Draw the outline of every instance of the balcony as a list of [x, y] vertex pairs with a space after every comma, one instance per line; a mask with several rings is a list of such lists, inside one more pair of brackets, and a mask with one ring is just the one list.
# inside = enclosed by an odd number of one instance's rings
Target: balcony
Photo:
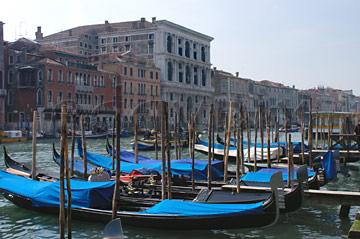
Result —
[[93, 92], [93, 88], [94, 89], [92, 86], [76, 85], [75, 87], [75, 91], [82, 92]]
[[7, 94], [7, 90], [5, 89], [0, 89], [0, 97], [5, 97]]
[[82, 105], [78, 104], [77, 106], [76, 104], [76, 108], [77, 110], [86, 111], [91, 111], [95, 108], [94, 107], [93, 105]]

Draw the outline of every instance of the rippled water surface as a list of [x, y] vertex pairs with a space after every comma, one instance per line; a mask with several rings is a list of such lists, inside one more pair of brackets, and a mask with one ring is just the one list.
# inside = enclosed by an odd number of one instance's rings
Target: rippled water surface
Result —
[[[258, 229], [224, 230], [202, 230], [180, 231], [156, 230], [130, 227], [126, 226], [123, 227], [126, 238], [205, 238], [346, 238], [357, 211], [360, 207], [351, 207], [349, 219], [340, 220], [338, 214], [340, 206], [321, 204], [314, 204], [306, 203], [301, 209], [291, 214], [281, 215], [277, 224], [269, 227]], [[0, 195], [0, 238], [57, 238], [59, 233], [58, 220], [58, 216], [30, 211], [17, 207]], [[349, 164], [351, 177], [347, 178], [340, 176], [328, 184], [324, 189], [335, 190], [360, 191], [359, 187], [360, 183], [360, 173], [359, 175], [360, 162]], [[101, 223], [72, 220], [72, 226], [73, 238], [102, 238], [105, 223]], [[39, 140], [37, 146], [37, 162], [39, 167], [58, 170], [57, 165], [52, 161], [51, 154], [52, 143], [54, 142], [58, 145], [58, 141], [52, 140]], [[7, 145], [8, 152], [12, 158], [25, 163], [30, 163], [31, 159], [31, 142], [17, 143]], [[106, 155], [105, 144], [105, 140], [91, 140], [87, 141], [89, 151]], [[122, 138], [121, 143], [122, 149], [130, 150], [130, 138]], [[143, 155], [154, 158], [154, 152], [144, 152]], [[196, 153], [196, 157], [207, 160], [207, 156]], [[182, 157], [187, 157], [188, 153], [186, 149], [182, 149]], [[0, 168], [5, 170], [5, 165], [1, 161]], [[1, 148], [0, 156], [3, 160], [3, 152]], [[295, 135], [294, 140], [299, 140], [298, 135]]]

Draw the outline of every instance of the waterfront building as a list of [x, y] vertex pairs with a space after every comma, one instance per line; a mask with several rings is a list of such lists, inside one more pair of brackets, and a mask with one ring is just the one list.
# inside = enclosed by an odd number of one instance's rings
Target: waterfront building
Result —
[[[154, 128], [154, 111], [155, 111], [157, 123], [160, 119], [160, 118], [157, 112], [160, 106], [159, 101], [161, 101], [160, 92], [160, 69], [156, 67], [145, 58], [138, 57], [129, 51], [124, 51], [122, 52], [95, 55], [89, 56], [89, 61], [93, 64], [104, 70], [120, 74], [120, 95], [121, 97], [119, 106], [121, 110], [122, 118], [122, 128], [128, 129], [133, 127], [135, 113], [137, 114], [139, 126], [141, 128]], [[157, 128], [161, 125], [158, 123]]]
[[39, 112], [38, 121], [38, 130], [46, 134], [56, 135], [55, 129], [60, 129], [60, 115], [61, 105], [65, 104], [69, 113], [84, 114], [86, 123], [86, 129], [98, 130], [107, 128], [114, 114], [116, 107], [116, 99], [115, 94], [119, 79], [117, 74], [100, 69], [96, 66], [88, 64], [87, 57], [56, 46], [45, 45], [23, 38], [13, 42], [8, 44], [5, 49], [5, 68], [6, 72], [5, 77], [6, 87], [8, 92], [6, 106], [6, 129], [22, 129], [29, 128], [32, 121], [32, 112], [36, 110]]
[[160, 69], [161, 95], [161, 99], [169, 103], [170, 121], [173, 125], [174, 113], [177, 112], [181, 123], [185, 124], [189, 118], [190, 113], [194, 113], [197, 124], [206, 124], [209, 110], [214, 90], [211, 86], [210, 80], [211, 72], [210, 49], [210, 43], [214, 38], [165, 20], [157, 20], [153, 18], [151, 23], [147, 21], [142, 17], [139, 21], [135, 21], [115, 23], [110, 23], [106, 20], [104, 24], [81, 26], [43, 37], [40, 26], [36, 34], [36, 40], [45, 44], [57, 45], [67, 49], [75, 51], [85, 56], [97, 54], [105, 54], [113, 52], [131, 51], [134, 55], [147, 58], [150, 63], [154, 63], [156, 67]]
[[5, 88], [4, 76], [5, 72], [4, 45], [5, 44], [4, 42], [3, 27], [4, 23], [0, 21], [0, 131], [5, 129], [5, 100], [7, 93], [6, 95], [7, 92]]

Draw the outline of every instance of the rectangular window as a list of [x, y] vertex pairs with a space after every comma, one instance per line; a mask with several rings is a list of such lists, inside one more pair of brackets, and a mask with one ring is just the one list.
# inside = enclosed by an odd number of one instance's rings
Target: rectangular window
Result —
[[8, 98], [8, 105], [12, 105], [13, 103], [13, 93], [10, 89], [8, 92], [7, 100]]
[[100, 85], [98, 86], [103, 87], [104, 87], [104, 78], [102, 75], [100, 78]]
[[9, 57], [9, 64], [13, 64], [14, 62], [14, 58], [11, 54]]
[[47, 98], [47, 102], [50, 103], [54, 102], [53, 101], [52, 92], [51, 90], [48, 90]]
[[113, 96], [113, 107], [116, 107], [116, 96]]
[[153, 79], [153, 72], [151, 70], [150, 75], [150, 79]]
[[79, 45], [81, 48], [83, 45], [83, 44], [80, 40]]
[[125, 97], [124, 101], [123, 105], [124, 103], [123, 108], [126, 109], [127, 109], [127, 99]]
[[67, 94], [67, 99], [68, 105], [70, 105], [72, 101], [72, 94], [73, 93], [69, 92]]
[[156, 79], [157, 81], [159, 77], [158, 76], [158, 72], [156, 72]]
[[130, 68], [130, 76], [133, 76], [133, 68]]
[[130, 36], [125, 36], [125, 41], [130, 41]]
[[96, 87], [98, 86], [98, 78], [95, 74], [93, 81], [93, 86]]
[[52, 69], [48, 69], [48, 73], [47, 71], [48, 75], [47, 73], [48, 82], [53, 82], [53, 74]]
[[60, 90], [58, 93], [57, 102], [58, 105], [62, 104], [63, 98], [63, 94]]
[[154, 34], [149, 34], [148, 37], [148, 39], [154, 39]]
[[7, 122], [8, 121], [9, 123], [13, 122], [13, 113], [8, 113], [7, 117], [8, 116]]
[[116, 87], [116, 80], [115, 76], [112, 80], [112, 88], [115, 89]]
[[70, 85], [72, 84], [72, 72], [69, 71], [68, 74], [67, 80], [67, 84]]
[[130, 99], [130, 109], [133, 109], [133, 99]]
[[126, 51], [130, 51], [131, 49], [130, 45], [125, 45], [125, 49]]
[[106, 47], [102, 47], [101, 49], [102, 53], [106, 53]]
[[118, 46], [113, 46], [113, 52], [118, 52]]
[[101, 105], [104, 104], [104, 95], [100, 95], [100, 103]]
[[113, 43], [117, 43], [118, 42], [118, 38], [117, 37], [113, 37]]
[[104, 38], [102, 38], [101, 41], [102, 44], [105, 44], [106, 43], [106, 39]]
[[60, 70], [58, 72], [58, 81], [59, 83], [63, 83], [63, 72], [64, 71]]
[[124, 75], [127, 75], [127, 67], [124, 67]]
[[96, 94], [94, 97], [94, 104], [97, 105], [98, 105], [98, 96]]

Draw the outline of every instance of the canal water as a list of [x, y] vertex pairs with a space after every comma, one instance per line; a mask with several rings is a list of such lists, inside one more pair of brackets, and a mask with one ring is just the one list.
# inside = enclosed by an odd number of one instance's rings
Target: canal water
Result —
[[[168, 238], [249, 238], [346, 238], [359, 207], [351, 207], [348, 219], [341, 220], [338, 216], [339, 206], [323, 204], [305, 204], [301, 209], [293, 213], [281, 215], [277, 224], [269, 227], [252, 229], [230, 230], [193, 230], [187, 231], [160, 230], [123, 226], [124, 232], [126, 238], [151, 238], [155, 239]], [[26, 238], [30, 239], [45, 238], [58, 238], [59, 233], [58, 220], [58, 216], [30, 211], [17, 207], [0, 195], [0, 238]], [[360, 191], [360, 175], [359, 170], [360, 166], [360, 162], [347, 165], [350, 169], [351, 177], [344, 177], [340, 174], [338, 178], [329, 183], [324, 189], [334, 190], [355, 191]], [[105, 223], [101, 223], [72, 220], [72, 226], [73, 238], [102, 238]], [[55, 143], [58, 149], [59, 145], [59, 140], [38, 140], [37, 147], [37, 162], [39, 167], [55, 170], [59, 169], [52, 159], [52, 143]], [[22, 143], [15, 143], [7, 145], [8, 152], [11, 157], [22, 163], [30, 163], [32, 157], [31, 150], [32, 146], [30, 141]], [[107, 155], [105, 147], [105, 139], [87, 140], [88, 151]], [[121, 138], [121, 145], [122, 149], [131, 150], [130, 143], [130, 138]], [[196, 153], [196, 158], [207, 160], [207, 156], [202, 154]], [[143, 155], [154, 158], [154, 152], [141, 152]], [[188, 149], [182, 149], [182, 157], [188, 157]], [[295, 134], [292, 139], [296, 141], [300, 139], [299, 135]], [[2, 159], [0, 165], [0, 169], [6, 169]], [[0, 154], [0, 158], [3, 159], [3, 151], [1, 147]]]

